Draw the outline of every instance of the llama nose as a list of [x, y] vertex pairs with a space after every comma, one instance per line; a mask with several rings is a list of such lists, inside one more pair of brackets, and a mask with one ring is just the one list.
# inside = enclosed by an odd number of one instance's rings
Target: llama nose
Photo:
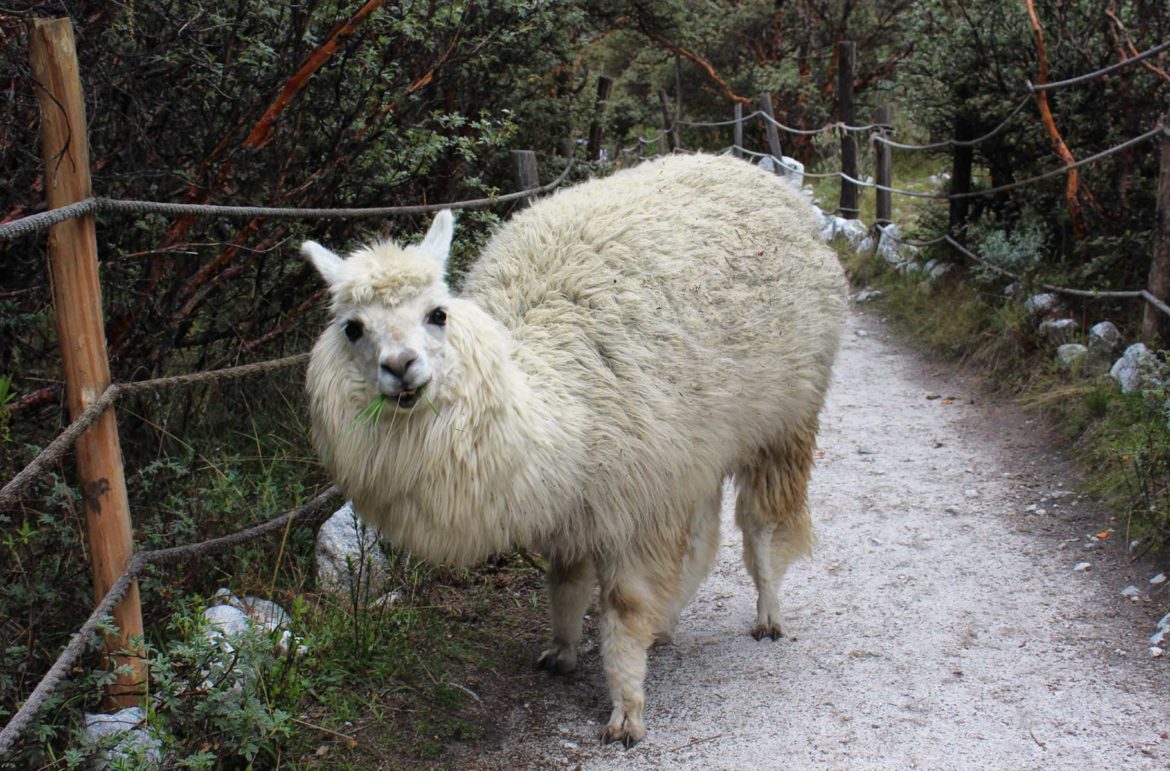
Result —
[[397, 354], [384, 357], [381, 363], [381, 367], [382, 371], [404, 381], [407, 372], [412, 365], [417, 361], [418, 357], [414, 351], [409, 349]]

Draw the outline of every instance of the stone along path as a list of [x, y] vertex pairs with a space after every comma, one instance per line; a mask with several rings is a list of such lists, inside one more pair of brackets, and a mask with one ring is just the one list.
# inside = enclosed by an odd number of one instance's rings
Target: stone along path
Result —
[[[1170, 599], [1147, 582], [1149, 570], [1127, 565], [1120, 544], [1123, 526], [1100, 543], [1088, 536], [1107, 527], [1109, 518], [1080, 497], [1063, 464], [1053, 458], [1039, 427], [1020, 411], [988, 404], [950, 372], [936, 372], [891, 338], [878, 318], [852, 313], [825, 413], [810, 500], [819, 540], [814, 557], [792, 568], [781, 590], [788, 638], [758, 643], [746, 633], [754, 617], [754, 590], [740, 558], [741, 538], [733, 523], [730, 490], [725, 498], [720, 561], [682, 618], [674, 643], [651, 651], [646, 685], [648, 738], [632, 750], [597, 745], [596, 737], [608, 708], [592, 622], [577, 675], [568, 680], [536, 677], [522, 681], [512, 712], [501, 717], [504, 741], [474, 762], [480, 767], [683, 768], [1170, 768], [1170, 661], [1152, 658], [1148, 638]], [[1132, 583], [1141, 589], [1138, 602], [1125, 600], [1119, 590]]]

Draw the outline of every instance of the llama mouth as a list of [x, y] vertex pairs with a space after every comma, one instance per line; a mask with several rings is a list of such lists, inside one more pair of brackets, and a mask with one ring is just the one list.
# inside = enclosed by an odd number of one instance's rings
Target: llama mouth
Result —
[[425, 383], [412, 389], [404, 389], [399, 391], [395, 394], [386, 396], [400, 409], [405, 410], [410, 410], [420, 401], [424, 398], [427, 386], [429, 382]]

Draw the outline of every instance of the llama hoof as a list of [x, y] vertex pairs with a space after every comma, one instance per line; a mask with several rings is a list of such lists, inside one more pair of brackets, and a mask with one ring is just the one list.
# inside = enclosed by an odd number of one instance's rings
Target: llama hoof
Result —
[[612, 743], [619, 742], [627, 749], [631, 748], [644, 738], [647, 732], [643, 725], [637, 724], [627, 718], [617, 725], [609, 724], [602, 731], [600, 737], [602, 745], [607, 745]]
[[537, 661], [538, 667], [545, 670], [554, 675], [566, 675], [576, 670], [577, 658], [575, 649], [555, 643], [542, 652]]
[[651, 647], [654, 648], [665, 645], [669, 645], [673, 643], [673, 635], [669, 632], [658, 632], [655, 633], [651, 643]]
[[758, 641], [766, 637], [774, 641], [784, 636], [779, 623], [762, 623], [756, 625], [751, 631], [751, 636]]

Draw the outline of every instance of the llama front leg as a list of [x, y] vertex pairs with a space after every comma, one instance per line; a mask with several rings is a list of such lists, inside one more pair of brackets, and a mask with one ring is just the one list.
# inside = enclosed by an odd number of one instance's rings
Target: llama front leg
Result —
[[552, 558], [548, 575], [551, 621], [553, 638], [549, 647], [542, 652], [538, 660], [539, 666], [555, 674], [567, 674], [576, 668], [578, 646], [582, 631], [582, 620], [588, 605], [594, 581], [593, 563], [589, 559], [570, 561]]
[[640, 572], [627, 569], [608, 577], [603, 570], [600, 577], [603, 612], [601, 631], [601, 653], [613, 707], [609, 721], [600, 734], [603, 743], [622, 742], [628, 749], [645, 737], [643, 684], [646, 672], [647, 650], [653, 640], [653, 631], [665, 618], [665, 609], [674, 593], [654, 589], [652, 583]]

